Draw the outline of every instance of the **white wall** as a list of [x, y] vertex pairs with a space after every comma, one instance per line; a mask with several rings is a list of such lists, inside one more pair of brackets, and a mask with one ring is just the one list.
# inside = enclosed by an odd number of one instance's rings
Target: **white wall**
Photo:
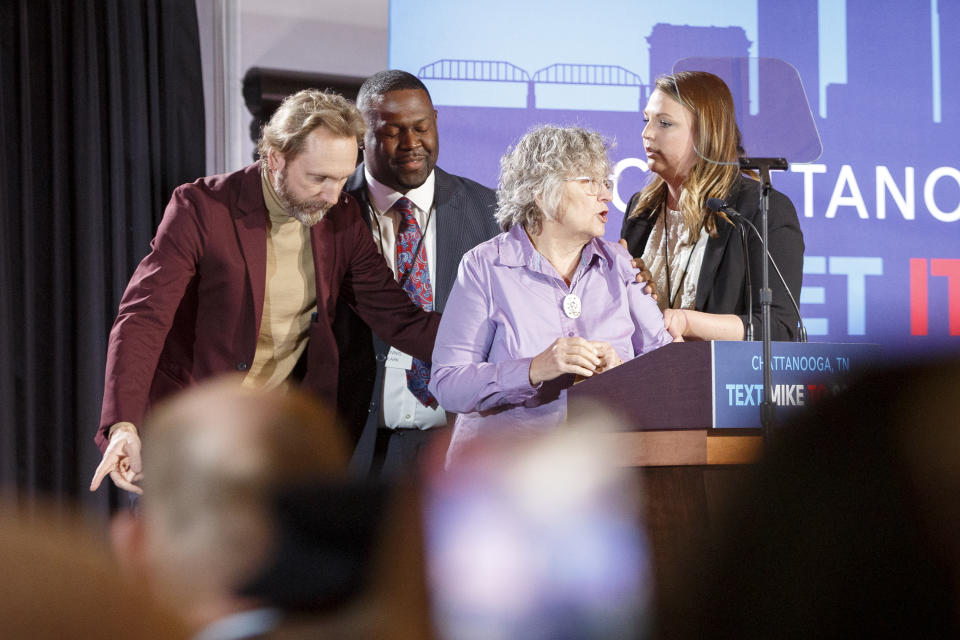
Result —
[[342, 75], [366, 76], [387, 67], [388, 30], [388, 0], [196, 0], [200, 32], [206, 114], [207, 169], [210, 174], [239, 169], [251, 161], [254, 145], [249, 136], [250, 115], [244, 104], [242, 94], [242, 77], [251, 66]]

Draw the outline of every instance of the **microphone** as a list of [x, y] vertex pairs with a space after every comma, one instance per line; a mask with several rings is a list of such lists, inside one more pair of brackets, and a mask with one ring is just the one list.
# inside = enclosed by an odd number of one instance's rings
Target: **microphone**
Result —
[[740, 216], [739, 212], [732, 209], [723, 199], [712, 197], [707, 199], [706, 204], [707, 208], [716, 213], [722, 211], [729, 213], [731, 213], [736, 216]]
[[[798, 305], [778, 266], [763, 241], [762, 236], [753, 223], [745, 217], [738, 211], [727, 204], [724, 200], [717, 198], [709, 198], [706, 203], [707, 207], [714, 213], [723, 212], [747, 225], [754, 233], [760, 241], [766, 255], [775, 270], [780, 281], [783, 285], [792, 304], [798, 319], [798, 342], [807, 342], [807, 334]], [[749, 275], [749, 262], [746, 253], [746, 239], [744, 236], [744, 248], [747, 272]], [[748, 294], [748, 305], [752, 308], [752, 295]]]
[[[748, 248], [747, 229], [745, 225], [736, 225], [740, 235], [740, 242], [743, 255], [745, 270], [747, 305], [747, 324], [745, 332], [745, 339], [751, 342], [754, 338], [754, 334], [752, 288], [752, 282]], [[717, 213], [727, 208], [725, 202], [717, 198], [709, 198], [707, 202], [708, 208]], [[728, 221], [732, 222], [728, 217]]]

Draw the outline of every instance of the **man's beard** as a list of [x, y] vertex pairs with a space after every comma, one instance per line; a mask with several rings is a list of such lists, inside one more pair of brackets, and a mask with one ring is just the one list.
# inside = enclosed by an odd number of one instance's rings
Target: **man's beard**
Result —
[[293, 195], [288, 188], [286, 166], [280, 171], [273, 171], [273, 187], [279, 201], [289, 216], [295, 218], [308, 228], [319, 222], [332, 205], [324, 201], [318, 200], [302, 200]]

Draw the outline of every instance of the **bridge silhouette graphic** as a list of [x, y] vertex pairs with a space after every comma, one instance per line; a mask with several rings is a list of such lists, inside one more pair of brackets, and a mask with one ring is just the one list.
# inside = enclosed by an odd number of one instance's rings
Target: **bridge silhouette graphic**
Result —
[[420, 67], [417, 75], [424, 80], [441, 80], [508, 83], [526, 83], [528, 87], [526, 107], [530, 109], [536, 108], [536, 85], [584, 85], [633, 88], [638, 88], [638, 110], [642, 109], [650, 88], [639, 75], [621, 66], [609, 65], [566, 63], [554, 63], [531, 74], [524, 69], [507, 61], [455, 59], [441, 59]]

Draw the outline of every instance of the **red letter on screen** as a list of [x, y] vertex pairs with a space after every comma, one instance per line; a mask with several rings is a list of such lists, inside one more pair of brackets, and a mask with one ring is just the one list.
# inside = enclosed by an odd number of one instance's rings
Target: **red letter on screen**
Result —
[[926, 259], [920, 258], [910, 258], [910, 303], [911, 335], [928, 335], [928, 298], [927, 265]]
[[[930, 271], [932, 276], [943, 276], [948, 278], [948, 306], [949, 332], [951, 336], [960, 335], [960, 259], [930, 259]], [[914, 280], [911, 271], [911, 282]]]

